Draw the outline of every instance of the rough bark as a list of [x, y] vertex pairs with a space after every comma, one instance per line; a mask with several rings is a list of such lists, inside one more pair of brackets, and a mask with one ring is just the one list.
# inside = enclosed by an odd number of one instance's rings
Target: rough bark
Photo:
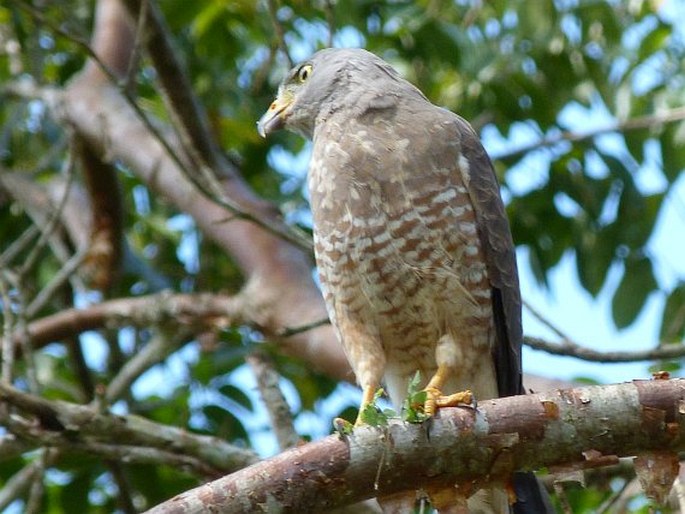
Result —
[[486, 482], [506, 479], [513, 470], [563, 467], [575, 469], [615, 464], [619, 457], [674, 453], [685, 449], [685, 380], [658, 380], [563, 390], [485, 401], [476, 408], [441, 409], [438, 417], [417, 426], [394, 421], [384, 428], [361, 427], [345, 438], [335, 435], [294, 449], [182, 494], [150, 510], [149, 514], [272, 512], [318, 512], [375, 496], [428, 487], [458, 484], [466, 491]]

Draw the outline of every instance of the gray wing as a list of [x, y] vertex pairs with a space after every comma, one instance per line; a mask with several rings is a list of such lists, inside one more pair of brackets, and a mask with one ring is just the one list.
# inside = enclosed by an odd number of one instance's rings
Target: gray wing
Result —
[[521, 300], [514, 244], [501, 196], [498, 182], [491, 162], [476, 133], [466, 121], [457, 117], [458, 128], [461, 139], [461, 153], [468, 160], [470, 180], [467, 187], [475, 210], [479, 235], [485, 256], [488, 273], [492, 289], [492, 305], [496, 335], [496, 342], [493, 352], [499, 395], [506, 396], [524, 393], [522, 382], [521, 348], [522, 342]]
[[[521, 347], [522, 343], [521, 300], [514, 244], [492, 164], [477, 135], [465, 120], [458, 118], [462, 154], [468, 160], [470, 173], [469, 192], [476, 214], [480, 239], [483, 247], [492, 290], [492, 305], [496, 335], [496, 342], [493, 353], [499, 396], [507, 396], [525, 393], [522, 382]], [[517, 500], [510, 509], [511, 514], [551, 514], [555, 512], [547, 493], [532, 472], [515, 472], [512, 478]]]

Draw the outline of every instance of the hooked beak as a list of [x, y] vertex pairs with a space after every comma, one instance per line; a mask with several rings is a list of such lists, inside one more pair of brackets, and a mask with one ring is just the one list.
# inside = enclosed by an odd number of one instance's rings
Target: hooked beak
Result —
[[257, 123], [257, 129], [259, 134], [264, 138], [269, 134], [283, 127], [285, 122], [285, 118], [284, 114], [286, 110], [292, 103], [292, 95], [284, 93], [279, 93], [278, 97], [272, 103], [269, 108], [259, 120]]

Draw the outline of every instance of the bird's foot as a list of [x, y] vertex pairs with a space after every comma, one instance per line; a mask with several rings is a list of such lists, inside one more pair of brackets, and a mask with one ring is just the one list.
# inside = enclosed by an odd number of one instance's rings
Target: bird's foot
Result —
[[462, 406], [472, 405], [474, 402], [474, 398], [472, 393], [469, 389], [448, 395], [443, 395], [441, 391], [437, 388], [428, 386], [424, 390], [426, 393], [426, 398], [423, 409], [426, 416], [432, 417], [436, 412], [438, 408]]

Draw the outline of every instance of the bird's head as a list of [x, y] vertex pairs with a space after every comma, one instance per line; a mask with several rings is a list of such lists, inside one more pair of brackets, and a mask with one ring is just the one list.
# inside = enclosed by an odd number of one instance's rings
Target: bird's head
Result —
[[324, 49], [314, 54], [311, 58], [296, 66], [289, 72], [279, 87], [277, 98], [272, 103], [267, 111], [257, 123], [258, 131], [263, 138], [278, 129], [285, 128], [308, 138], [312, 138], [315, 125], [335, 113], [343, 113], [353, 116], [357, 116], [369, 108], [381, 108], [391, 106], [402, 89], [405, 94], [408, 90], [422, 97], [421, 93], [401, 78], [391, 66], [377, 56], [363, 49]]

